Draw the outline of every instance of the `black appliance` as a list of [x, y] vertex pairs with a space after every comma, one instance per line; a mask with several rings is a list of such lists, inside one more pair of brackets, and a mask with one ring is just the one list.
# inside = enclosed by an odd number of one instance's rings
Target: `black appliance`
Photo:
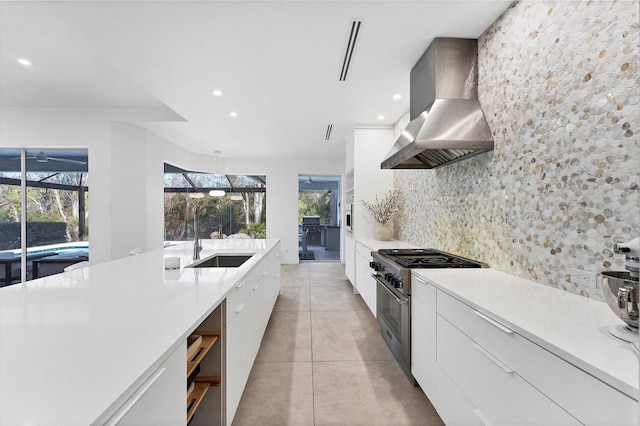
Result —
[[304, 234], [308, 230], [306, 234], [306, 240], [307, 244], [314, 245], [322, 245], [323, 240], [322, 236], [322, 232], [323, 226], [320, 225], [320, 216], [302, 216], [302, 229]]
[[380, 326], [382, 336], [400, 364], [406, 375], [414, 382], [411, 372], [411, 269], [424, 268], [485, 268], [486, 264], [434, 249], [382, 249], [371, 253], [373, 260], [369, 266], [375, 271], [372, 275], [377, 283], [377, 319]]
[[318, 216], [303, 216], [302, 219], [302, 225], [320, 225], [320, 217]]

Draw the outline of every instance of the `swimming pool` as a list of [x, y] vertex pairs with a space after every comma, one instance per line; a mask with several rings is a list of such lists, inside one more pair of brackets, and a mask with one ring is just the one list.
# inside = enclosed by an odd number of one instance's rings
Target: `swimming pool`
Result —
[[[71, 242], [69, 243], [63, 243], [33, 247], [27, 248], [27, 255], [35, 255], [51, 253], [63, 254], [77, 252], [89, 252], [89, 242]], [[21, 249], [9, 250], [0, 251], [0, 257], [10, 257], [10, 254], [13, 254], [13, 257], [19, 257], [21, 254]]]
[[[71, 257], [76, 259], [70, 263], [78, 261], [77, 259], [87, 260], [89, 252], [89, 242], [72, 242], [33, 247], [27, 249], [27, 281], [42, 276], [49, 275], [53, 273], [63, 272], [64, 264], [58, 264], [62, 268], [58, 271], [42, 271], [43, 275], [33, 274], [33, 262], [38, 261], [42, 262], [42, 258], [50, 258], [49, 255], [56, 255], [55, 257], [62, 255], [71, 255]], [[0, 252], [0, 287], [6, 286], [20, 281], [21, 275], [20, 269], [21, 265], [21, 250], [6, 250]]]

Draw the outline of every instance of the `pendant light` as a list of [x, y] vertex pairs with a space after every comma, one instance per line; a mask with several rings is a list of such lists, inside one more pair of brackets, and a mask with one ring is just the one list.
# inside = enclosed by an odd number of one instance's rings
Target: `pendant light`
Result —
[[234, 201], [238, 201], [243, 200], [243, 198], [241, 194], [232, 194], [231, 196], [230, 194], [230, 199]]
[[[213, 197], [221, 197], [225, 196], [226, 192], [220, 189], [217, 189], [209, 191], [209, 195]], [[215, 149], [214, 154], [216, 154], [216, 174], [220, 175], [219, 170], [219, 155], [222, 151], [216, 150]]]
[[204, 193], [198, 192], [192, 192], [188, 194], [189, 197], [195, 199], [200, 199], [204, 197]]

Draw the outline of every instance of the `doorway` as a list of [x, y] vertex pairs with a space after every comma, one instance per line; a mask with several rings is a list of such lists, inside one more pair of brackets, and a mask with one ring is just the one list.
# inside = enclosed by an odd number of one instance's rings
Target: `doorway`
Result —
[[299, 175], [299, 210], [298, 214], [299, 256], [300, 261], [340, 261], [340, 196], [341, 176], [319, 176]]

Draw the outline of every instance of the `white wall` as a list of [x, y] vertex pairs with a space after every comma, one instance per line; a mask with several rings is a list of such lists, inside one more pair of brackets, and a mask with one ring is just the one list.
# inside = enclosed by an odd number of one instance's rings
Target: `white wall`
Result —
[[89, 201], [91, 261], [97, 263], [126, 256], [131, 249], [140, 248], [145, 251], [162, 247], [164, 222], [163, 167], [164, 162], [195, 171], [267, 175], [267, 237], [282, 240], [283, 263], [298, 263], [298, 175], [343, 175], [344, 158], [305, 158], [267, 159], [261, 158], [225, 159], [221, 157], [217, 169], [215, 156], [192, 153], [130, 122], [180, 120], [181, 118], [164, 110], [32, 108], [3, 108], [0, 112], [0, 147], [24, 148], [35, 147], [81, 147], [89, 149], [90, 197]]
[[89, 208], [90, 214], [89, 227], [91, 254], [91, 262], [98, 263], [125, 256], [133, 247], [139, 247], [144, 251], [162, 247], [163, 235], [163, 159], [173, 162], [189, 158], [189, 153], [135, 125], [119, 123], [123, 121], [167, 120], [180, 118], [163, 110], [35, 108], [1, 108], [0, 113], [0, 147], [25, 148], [36, 147], [89, 148]]

